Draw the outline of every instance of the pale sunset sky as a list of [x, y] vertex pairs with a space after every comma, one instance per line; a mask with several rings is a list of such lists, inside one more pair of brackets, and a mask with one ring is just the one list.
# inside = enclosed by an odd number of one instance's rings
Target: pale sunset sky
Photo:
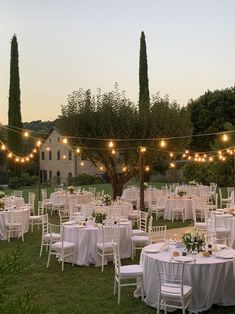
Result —
[[121, 90], [125, 90], [128, 97], [136, 103], [138, 99], [138, 73], [139, 43], [141, 31], [145, 32], [147, 46], [150, 94], [160, 92], [161, 97], [168, 93], [170, 100], [175, 100], [181, 105], [186, 105], [190, 98], [195, 99], [209, 89], [214, 90], [233, 86], [235, 81], [235, 0], [229, 0], [102, 0], [8, 0], [0, 0], [0, 123], [7, 123], [8, 113], [9, 72], [10, 58], [10, 42], [14, 32], [17, 36], [19, 48], [19, 60], [21, 87], [21, 109], [23, 121], [40, 120], [54, 120], [60, 113], [61, 104], [66, 104], [67, 95], [74, 90], [90, 88], [94, 94], [99, 87], [104, 92], [112, 90], [114, 83], [118, 82]]

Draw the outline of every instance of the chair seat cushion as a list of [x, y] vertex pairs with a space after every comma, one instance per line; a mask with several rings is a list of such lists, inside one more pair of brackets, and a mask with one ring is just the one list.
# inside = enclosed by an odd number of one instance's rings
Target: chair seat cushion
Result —
[[137, 265], [133, 264], [135, 265], [130, 265], [120, 266], [120, 274], [121, 278], [126, 278], [139, 277], [143, 276], [143, 268], [141, 266]]
[[209, 228], [208, 231], [214, 233], [214, 232], [219, 233], [228, 234], [230, 232], [229, 229], [224, 228], [220, 227], [216, 227], [216, 232], [215, 229]]
[[204, 222], [199, 222], [195, 223], [195, 225], [196, 228], [206, 229], [207, 228], [207, 224]]
[[22, 226], [22, 223], [20, 222], [14, 222], [10, 223], [6, 223], [5, 225], [7, 228], [13, 226], [11, 227], [15, 227], [20, 226], [18, 227]]
[[[75, 246], [75, 244], [71, 242], [64, 241], [63, 244], [64, 249], [71, 248]], [[62, 242], [57, 242], [52, 244], [52, 248], [57, 249], [62, 249]]]
[[149, 241], [149, 237], [148, 236], [134, 235], [136, 236], [132, 236], [131, 239], [132, 242], [136, 242], [141, 243], [139, 242], [144, 242], [144, 243]]
[[132, 231], [132, 235], [146, 235], [146, 232], [140, 229], [133, 229]]
[[[161, 294], [164, 296], [172, 297], [172, 298], [176, 296], [180, 296], [181, 294], [181, 286], [179, 284], [169, 283], [167, 284], [165, 284], [161, 285]], [[192, 289], [192, 287], [191, 286], [183, 285], [183, 295], [185, 296], [191, 293]]]
[[42, 220], [42, 216], [38, 215], [33, 215], [29, 217], [29, 220], [32, 220], [30, 221], [35, 220], [40, 220], [41, 221]]
[[112, 252], [113, 250], [113, 243], [111, 242], [103, 242], [105, 243], [101, 242], [98, 242], [96, 245], [98, 249]]
[[46, 233], [48, 234], [43, 235], [43, 238], [46, 240], [50, 240], [50, 237], [52, 237], [52, 239], [60, 239], [61, 237], [62, 236], [58, 233], [52, 233], [50, 236], [50, 233]]

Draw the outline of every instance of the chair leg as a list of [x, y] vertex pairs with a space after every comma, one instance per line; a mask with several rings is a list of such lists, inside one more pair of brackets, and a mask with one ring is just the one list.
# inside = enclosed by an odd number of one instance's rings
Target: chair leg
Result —
[[49, 266], [51, 254], [51, 249], [49, 249], [48, 257], [47, 264], [47, 269]]
[[102, 273], [104, 270], [104, 252], [102, 255]]
[[118, 282], [118, 304], [120, 304], [120, 297], [121, 289], [120, 282]]
[[113, 294], [116, 295], [116, 291], [117, 283], [115, 276], [114, 279], [114, 287]]
[[62, 273], [64, 270], [64, 258], [62, 254]]

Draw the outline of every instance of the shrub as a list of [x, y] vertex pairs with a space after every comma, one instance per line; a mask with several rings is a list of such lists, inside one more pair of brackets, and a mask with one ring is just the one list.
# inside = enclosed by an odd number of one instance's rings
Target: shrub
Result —
[[8, 183], [9, 187], [14, 189], [17, 188], [25, 186], [33, 186], [37, 185], [39, 181], [39, 177], [37, 176], [32, 176], [27, 173], [21, 173], [23, 174], [19, 177], [9, 177], [9, 181]]
[[80, 175], [75, 177], [68, 177], [68, 185], [73, 185], [75, 186], [84, 185], [101, 184], [106, 183], [105, 179], [104, 179], [100, 176], [95, 176], [83, 173], [83, 174]]

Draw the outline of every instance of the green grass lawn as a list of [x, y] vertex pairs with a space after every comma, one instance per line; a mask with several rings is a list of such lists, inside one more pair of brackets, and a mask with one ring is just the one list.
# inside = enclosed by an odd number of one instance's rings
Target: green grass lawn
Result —
[[[63, 274], [61, 271], [61, 266], [53, 256], [48, 270], [46, 267], [47, 257], [46, 251], [40, 259], [39, 254], [41, 239], [41, 231], [35, 227], [34, 232], [25, 235], [25, 242], [22, 243], [20, 239], [12, 239], [9, 243], [6, 241], [0, 241], [0, 262], [5, 255], [17, 250], [19, 248], [21, 252], [24, 269], [20, 272], [13, 276], [14, 282], [8, 281], [4, 290], [4, 295], [2, 300], [0, 290], [0, 302], [4, 304], [22, 299], [29, 291], [33, 298], [30, 303], [42, 306], [43, 313], [55, 314], [92, 313], [90, 314], [121, 313], [156, 313], [156, 310], [148, 307], [139, 299], [133, 297], [134, 287], [129, 287], [123, 288], [121, 294], [121, 304], [117, 306], [117, 297], [113, 295], [114, 268], [112, 263], [106, 265], [103, 274], [100, 267], [91, 266], [87, 267], [73, 267], [69, 264], [65, 264], [65, 270]], [[232, 307], [225, 308], [216, 306], [206, 313], [235, 313], [235, 309]], [[173, 224], [168, 221], [159, 220], [157, 224], [167, 224], [168, 228], [175, 228], [189, 225], [191, 222], [184, 223], [177, 221]], [[37, 314], [42, 312], [30, 310], [26, 312], [18, 311], [11, 311], [1, 312], [1, 314]], [[58, 216], [49, 216], [50, 221], [58, 222]], [[127, 264], [132, 263], [131, 259], [126, 259], [121, 262]], [[139, 259], [137, 258], [134, 263], [138, 263]], [[23, 191], [27, 194], [29, 189]], [[181, 313], [180, 310], [174, 313]]]

